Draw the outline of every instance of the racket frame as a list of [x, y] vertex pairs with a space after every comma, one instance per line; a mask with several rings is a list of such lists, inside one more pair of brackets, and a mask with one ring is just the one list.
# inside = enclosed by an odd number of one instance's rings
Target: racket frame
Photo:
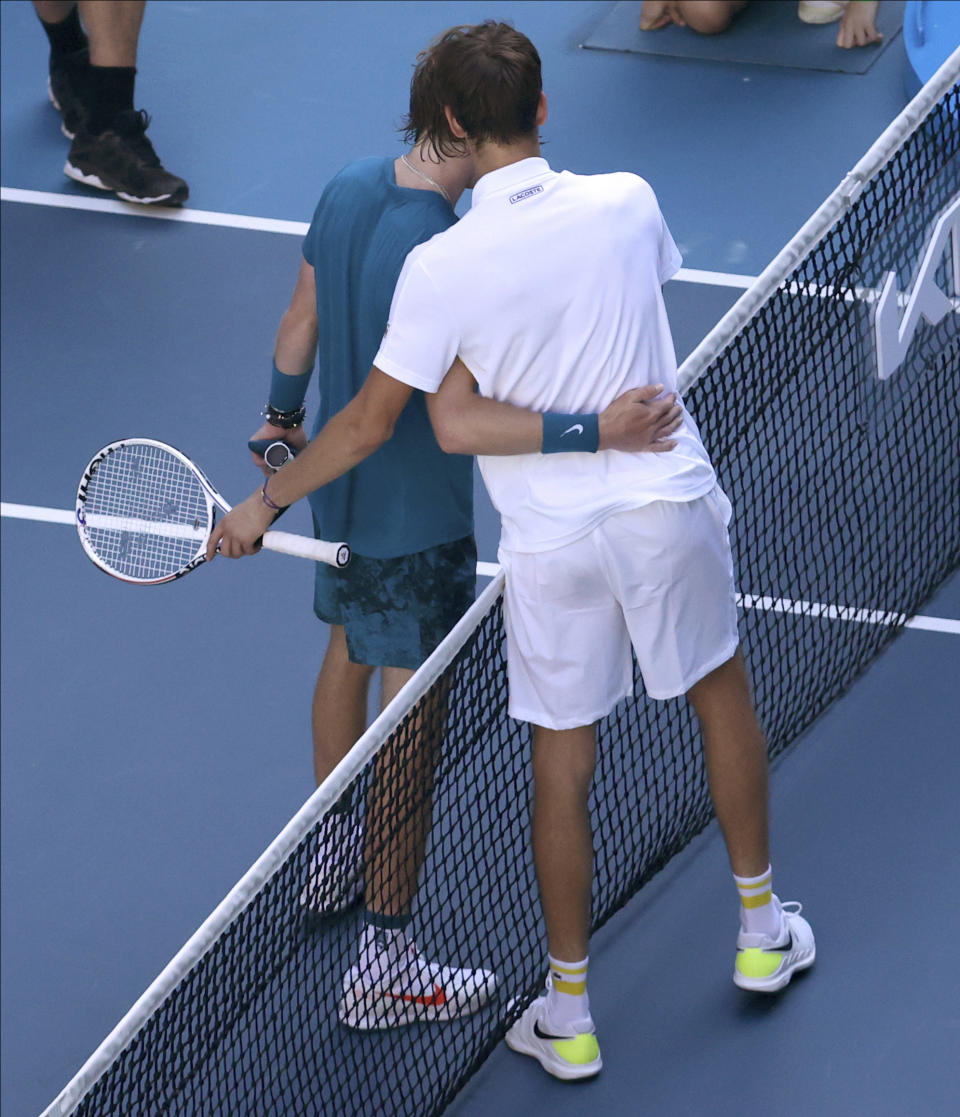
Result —
[[[150, 438], [131, 437], [114, 441], [97, 452], [84, 471], [78, 488], [76, 504], [76, 522], [79, 538], [84, 551], [97, 568], [110, 576], [133, 585], [156, 585], [176, 580], [191, 572], [206, 561], [206, 548], [219, 511], [229, 513], [231, 507], [198, 466], [181, 451], [166, 443]], [[172, 455], [192, 473], [199, 483], [206, 502], [207, 525], [202, 538], [198, 539], [198, 549], [193, 558], [175, 572], [155, 578], [134, 577], [123, 573], [104, 562], [87, 537], [87, 503], [90, 486], [99, 469], [112, 454], [133, 446], [152, 447]], [[267, 531], [262, 540], [263, 547], [281, 552], [327, 562], [339, 568], [349, 565], [351, 551], [346, 544], [327, 543], [287, 533]]]
[[[131, 437], [117, 440], [103, 447], [94, 457], [85, 469], [78, 488], [76, 507], [76, 519], [79, 538], [85, 552], [98, 569], [113, 577], [133, 585], [155, 585], [173, 581], [189, 573], [204, 562], [207, 543], [216, 521], [217, 507], [226, 512], [230, 511], [230, 507], [197, 465], [176, 448], [166, 443], [150, 438]], [[183, 464], [198, 480], [206, 500], [207, 514], [207, 525], [203, 537], [198, 540], [198, 550], [194, 557], [176, 572], [152, 579], [134, 577], [124, 574], [104, 562], [87, 537], [86, 506], [90, 486], [99, 469], [114, 453], [133, 446], [149, 446], [171, 454]]]

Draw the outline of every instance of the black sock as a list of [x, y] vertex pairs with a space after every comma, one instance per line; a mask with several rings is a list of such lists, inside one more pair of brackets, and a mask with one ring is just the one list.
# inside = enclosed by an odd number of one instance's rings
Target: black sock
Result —
[[407, 912], [401, 915], [390, 915], [365, 908], [363, 912], [364, 923], [378, 931], [398, 931], [405, 930], [411, 921], [411, 914]]
[[105, 67], [91, 65], [84, 73], [83, 101], [89, 111], [87, 130], [91, 135], [97, 135], [114, 127], [120, 114], [133, 110], [134, 105], [133, 97], [136, 67]]
[[74, 53], [87, 47], [88, 43], [86, 35], [80, 22], [78, 10], [76, 5], [67, 17], [58, 23], [48, 23], [42, 20], [40, 21], [47, 35], [50, 45], [51, 55], [58, 56]]

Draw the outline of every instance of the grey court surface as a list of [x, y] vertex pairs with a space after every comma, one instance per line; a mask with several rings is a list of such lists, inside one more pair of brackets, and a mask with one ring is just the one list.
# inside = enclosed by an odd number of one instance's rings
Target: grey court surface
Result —
[[[157, 591], [131, 591], [94, 572], [65, 525], [2, 520], [3, 637], [3, 1114], [35, 1114], [46, 1105], [311, 792], [307, 701], [326, 636], [310, 614], [310, 570], [279, 555], [215, 567]], [[459, 1115], [532, 1113], [947, 1116], [960, 1098], [958, 968], [950, 937], [957, 918], [960, 635], [908, 629], [777, 766], [773, 784], [775, 875], [782, 896], [801, 899], [819, 937], [817, 968], [783, 996], [757, 1004], [730, 983], [736, 914], [721, 843], [710, 827], [598, 935], [592, 950], [591, 993], [607, 1068], [595, 1083], [565, 1089], [530, 1062], [499, 1048], [450, 1109]], [[679, 357], [689, 352], [905, 104], [903, 49], [894, 42], [863, 75], [581, 50], [580, 46], [613, 10], [611, 3], [151, 3], [142, 34], [138, 101], [156, 116], [150, 132], [165, 163], [191, 182], [191, 210], [305, 223], [326, 180], [348, 159], [396, 150], [411, 60], [434, 33], [454, 23], [508, 17], [540, 47], [551, 110], [545, 153], [554, 165], [585, 171], [633, 169], [653, 182], [688, 268], [713, 273], [666, 289]], [[67, 148], [44, 96], [45, 45], [28, 3], [2, 0], [2, 495], [5, 502], [69, 510], [82, 467], [99, 445], [130, 432], [161, 437], [193, 453], [230, 500], [254, 485], [242, 444], [257, 423], [275, 327], [291, 290], [300, 252], [297, 233], [57, 208], [47, 202], [92, 197], [60, 175]], [[955, 576], [922, 610], [927, 615], [960, 621], [960, 580]], [[480, 558], [495, 559], [496, 518], [478, 495]], [[307, 530], [306, 513], [292, 510], [292, 530]], [[10, 201], [9, 189], [34, 192], [30, 201]]]

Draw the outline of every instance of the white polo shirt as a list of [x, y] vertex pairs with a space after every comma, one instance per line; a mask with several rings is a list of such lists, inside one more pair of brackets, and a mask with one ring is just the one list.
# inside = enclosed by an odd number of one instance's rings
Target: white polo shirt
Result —
[[[590, 176], [553, 172], [543, 158], [529, 158], [484, 175], [474, 187], [471, 209], [457, 224], [409, 253], [394, 294], [389, 323], [374, 364], [393, 378], [427, 392], [435, 392], [458, 354], [473, 374], [483, 395], [541, 412], [598, 413], [627, 389], [661, 382], [669, 392], [676, 389], [676, 358], [660, 288], [682, 263], [649, 184], [629, 172]], [[675, 450], [662, 454], [613, 451], [480, 457], [479, 464], [491, 498], [501, 515], [503, 548], [529, 552], [551, 549], [585, 535], [609, 515], [660, 500], [689, 501], [710, 491], [717, 480], [692, 418], [685, 414]]]

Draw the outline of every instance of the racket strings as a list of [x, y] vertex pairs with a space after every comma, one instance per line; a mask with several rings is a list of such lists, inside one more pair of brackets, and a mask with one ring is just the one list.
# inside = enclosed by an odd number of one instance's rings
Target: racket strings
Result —
[[92, 470], [84, 504], [84, 530], [88, 543], [102, 566], [126, 578], [141, 581], [155, 581], [173, 576], [189, 567], [203, 551], [212, 523], [212, 514], [206, 493], [194, 471], [173, 452], [157, 445], [130, 443], [113, 450]]

